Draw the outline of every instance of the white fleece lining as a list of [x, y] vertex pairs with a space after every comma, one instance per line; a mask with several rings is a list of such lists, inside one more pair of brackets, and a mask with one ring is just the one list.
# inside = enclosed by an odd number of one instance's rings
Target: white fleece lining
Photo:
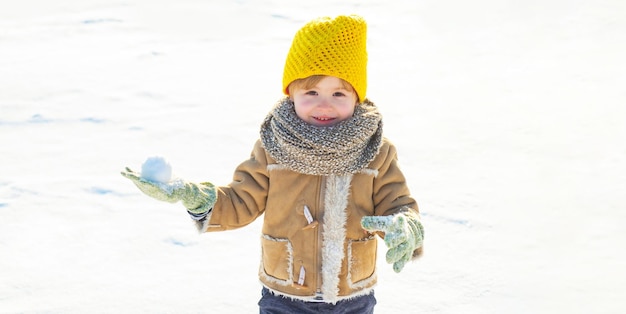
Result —
[[[263, 264], [263, 256], [261, 256], [261, 260], [259, 272], [260, 276], [266, 281], [275, 283], [279, 284], [283, 286], [290, 286], [293, 282], [293, 247], [290, 241], [286, 239], [279, 239], [263, 234], [262, 237], [263, 238], [270, 241], [281, 242], [286, 242], [288, 257], [287, 275], [290, 277], [285, 280], [281, 280], [266, 273]], [[263, 254], [263, 252], [260, 253]]]
[[341, 270], [343, 258], [345, 257], [344, 244], [346, 238], [347, 208], [352, 175], [336, 176], [327, 176], [324, 203], [324, 213], [322, 237], [322, 284], [321, 289], [324, 300], [333, 303], [338, 302], [339, 286], [339, 277]]
[[368, 175], [374, 176], [372, 177], [376, 178], [378, 176], [379, 172], [379, 171], [375, 169], [365, 168], [361, 170], [357, 173]]
[[[262, 281], [261, 285], [266, 288], [274, 295], [281, 296], [287, 298], [291, 300], [297, 300], [306, 302], [321, 303], [331, 303], [326, 300], [320, 300], [313, 296], [298, 296], [285, 293], [271, 288], [266, 286]], [[370, 288], [364, 289], [347, 296], [342, 296], [336, 297], [336, 300], [332, 302], [334, 304], [340, 301], [353, 299], [362, 296], [371, 294], [374, 289], [372, 287]]]
[[278, 170], [289, 170], [289, 169], [286, 165], [282, 164], [268, 164], [266, 169], [269, 171]]

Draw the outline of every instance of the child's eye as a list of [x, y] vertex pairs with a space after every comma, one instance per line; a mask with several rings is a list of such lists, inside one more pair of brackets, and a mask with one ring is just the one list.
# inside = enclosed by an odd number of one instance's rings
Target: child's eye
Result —
[[332, 95], [336, 97], [341, 97], [345, 96], [345, 94], [341, 92], [336, 92]]
[[304, 94], [307, 95], [316, 96], [318, 93], [315, 91], [308, 91]]

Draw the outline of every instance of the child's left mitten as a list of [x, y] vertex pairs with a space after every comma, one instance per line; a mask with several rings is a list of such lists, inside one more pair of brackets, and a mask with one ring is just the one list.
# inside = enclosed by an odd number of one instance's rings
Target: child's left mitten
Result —
[[384, 242], [388, 248], [386, 259], [388, 263], [393, 264], [393, 268], [395, 272], [400, 272], [404, 266], [413, 256], [415, 251], [422, 247], [423, 241], [424, 231], [418, 215], [410, 212], [406, 212], [388, 216], [366, 216], [362, 218], [361, 224], [364, 229], [373, 232], [384, 232]]

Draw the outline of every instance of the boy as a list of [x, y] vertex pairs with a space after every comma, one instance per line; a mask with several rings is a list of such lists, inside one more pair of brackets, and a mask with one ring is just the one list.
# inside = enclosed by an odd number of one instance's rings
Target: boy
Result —
[[359, 16], [314, 19], [296, 33], [286, 61], [282, 89], [288, 96], [279, 101], [266, 117], [261, 127], [260, 138], [255, 145], [250, 158], [238, 166], [229, 185], [217, 187], [209, 183], [193, 183], [180, 180], [167, 183], [150, 182], [128, 168], [122, 174], [133, 181], [141, 191], [154, 198], [171, 202], [182, 201], [201, 232], [221, 231], [242, 227], [264, 214], [262, 233], [262, 258], [258, 276], [264, 288], [259, 304], [261, 313], [316, 313], [323, 310], [345, 313], [372, 313], [376, 301], [372, 290], [376, 280], [376, 234], [382, 236], [388, 248], [387, 260], [398, 273], [410, 259], [421, 254], [423, 231], [416, 202], [410, 195], [403, 175], [398, 167], [395, 147], [382, 136], [382, 118], [376, 106], [366, 98], [366, 22]]

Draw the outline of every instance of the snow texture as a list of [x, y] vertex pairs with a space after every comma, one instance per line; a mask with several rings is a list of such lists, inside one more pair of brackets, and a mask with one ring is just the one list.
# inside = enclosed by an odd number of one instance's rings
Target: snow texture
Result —
[[240, 230], [198, 235], [182, 205], [156, 201], [142, 194], [131, 182], [119, 174], [126, 166], [137, 170], [145, 158], [158, 151], [176, 166], [177, 175], [192, 182], [230, 183], [236, 165], [247, 159], [259, 132], [259, 125], [281, 94], [282, 68], [294, 33], [306, 22], [318, 16], [357, 13], [368, 20], [368, 97], [379, 106], [384, 118], [384, 132], [397, 146], [401, 166], [420, 209], [425, 231], [425, 255], [396, 274], [384, 259], [384, 245], [380, 245], [376, 313], [624, 313], [626, 308], [626, 227], [626, 88], [626, 1], [400, 0], [293, 1], [283, 0], [124, 0], [28, 0], [0, 2], [0, 313], [256, 313], [261, 288], [257, 280], [261, 219]]
[[142, 165], [141, 170], [141, 178], [145, 179], [149, 181], [163, 183], [167, 183], [171, 180], [172, 176], [172, 168], [170, 164], [164, 157], [158, 156], [153, 156], [147, 158]]

